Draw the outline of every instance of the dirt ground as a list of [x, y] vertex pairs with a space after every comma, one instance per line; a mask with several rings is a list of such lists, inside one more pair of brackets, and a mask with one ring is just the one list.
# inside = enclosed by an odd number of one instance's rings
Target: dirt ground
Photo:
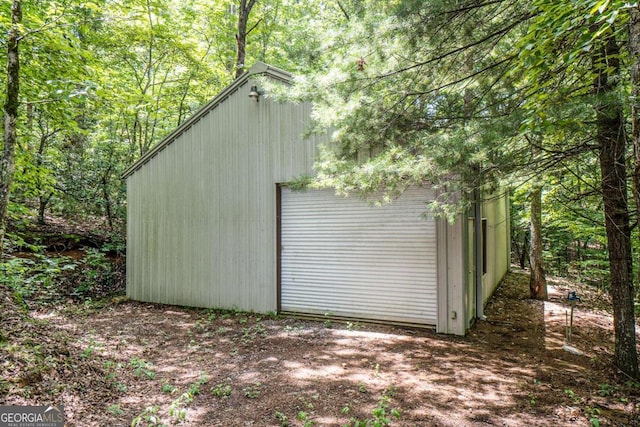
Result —
[[[25, 315], [10, 298], [6, 289], [0, 289], [0, 317], [2, 328], [0, 339], [0, 403], [5, 404], [63, 404], [68, 426], [131, 426], [137, 420], [139, 425], [230, 426], [307, 426], [380, 425], [372, 422], [388, 417], [392, 426], [541, 426], [640, 425], [640, 387], [612, 370], [613, 328], [606, 298], [593, 290], [558, 281], [552, 283], [549, 302], [527, 300], [528, 276], [512, 272], [493, 297], [485, 312], [487, 320], [478, 322], [466, 337], [441, 336], [430, 330], [330, 321], [315, 321], [233, 312], [181, 308], [117, 300], [101, 304], [67, 304], [60, 308], [42, 307]], [[576, 308], [572, 343], [583, 355], [563, 351], [567, 290], [577, 290], [582, 298]]]

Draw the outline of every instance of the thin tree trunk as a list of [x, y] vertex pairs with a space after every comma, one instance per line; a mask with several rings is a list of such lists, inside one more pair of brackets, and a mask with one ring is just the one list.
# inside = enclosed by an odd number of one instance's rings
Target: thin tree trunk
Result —
[[17, 140], [17, 124], [19, 100], [19, 79], [20, 75], [19, 48], [20, 35], [19, 26], [22, 20], [22, 7], [21, 0], [13, 0], [11, 10], [12, 26], [8, 33], [7, 46], [7, 76], [6, 95], [4, 107], [4, 127], [3, 140], [4, 144], [0, 166], [0, 257], [4, 252], [4, 239], [7, 227], [7, 213], [10, 196], [10, 191], [14, 176], [15, 166], [15, 148]]
[[252, 9], [255, 4], [256, 0], [240, 0], [240, 3], [238, 19], [238, 28], [236, 36], [237, 45], [236, 66], [236, 71], [235, 76], [236, 78], [242, 75], [245, 69], [246, 47], [246, 39], [248, 34], [247, 27], [249, 17]]
[[596, 115], [596, 139], [600, 148], [599, 160], [602, 178], [602, 190], [610, 269], [610, 291], [613, 305], [615, 345], [615, 364], [624, 373], [634, 378], [638, 377], [638, 364], [636, 347], [631, 240], [631, 231], [628, 204], [625, 156], [627, 148], [622, 104], [615, 97], [617, 77], [620, 75], [619, 48], [613, 36], [610, 34], [601, 53], [594, 55], [594, 70], [596, 77], [594, 84], [594, 91], [602, 101], [595, 105]]
[[542, 208], [541, 204], [542, 186], [537, 184], [533, 188], [531, 192], [530, 235], [531, 233], [530, 256], [531, 271], [530, 278], [530, 294], [531, 298], [544, 300], [548, 297], [545, 273], [543, 267], [543, 261], [542, 222], [541, 218]]
[[[629, 35], [628, 48], [630, 56], [631, 68], [631, 112], [632, 134], [634, 157], [633, 191], [636, 207], [636, 216], [638, 221], [640, 221], [640, 6], [636, 5], [630, 8]], [[638, 271], [638, 283], [640, 283], [640, 268]]]
[[519, 260], [519, 264], [522, 270], [526, 268], [527, 254], [527, 246], [528, 236], [526, 232], [523, 233], [522, 243], [522, 247], [520, 253]]
[[48, 193], [45, 197], [45, 195], [40, 195], [39, 197], [38, 216], [38, 224], [42, 225], [46, 224], [46, 209], [52, 197], [52, 193]]
[[113, 231], [113, 217], [112, 213], [111, 202], [109, 194], [108, 181], [108, 175], [111, 168], [108, 168], [106, 172], [103, 175], [101, 179], [101, 183], [104, 202], [105, 206], [104, 208], [110, 230]]
[[41, 169], [44, 162], [44, 154], [49, 138], [53, 136], [55, 132], [51, 133], [47, 132], [46, 125], [40, 122], [40, 126], [42, 133], [36, 154], [36, 159], [35, 164], [37, 172], [36, 175], [36, 187], [38, 191], [39, 204], [38, 211], [38, 224], [45, 225], [45, 217], [46, 207], [53, 195], [49, 192], [45, 192], [42, 184], [42, 180], [40, 179]]

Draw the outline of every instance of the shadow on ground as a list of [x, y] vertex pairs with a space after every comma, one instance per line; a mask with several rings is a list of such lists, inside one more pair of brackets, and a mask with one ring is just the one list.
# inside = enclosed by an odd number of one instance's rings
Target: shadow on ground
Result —
[[[596, 420], [602, 425], [638, 426], [638, 389], [611, 370], [612, 329], [610, 315], [583, 304], [576, 309], [574, 343], [585, 355], [574, 355], [563, 350], [565, 318], [564, 288], [552, 289], [549, 302], [528, 300], [528, 276], [511, 272], [486, 309], [487, 320], [476, 323], [466, 338], [436, 335], [433, 331], [364, 324], [302, 321], [290, 318], [271, 319], [253, 314], [188, 309], [130, 302], [88, 310], [67, 310], [36, 314], [66, 339], [68, 373], [64, 368], [43, 372], [40, 380], [27, 385], [7, 379], [4, 404], [64, 403], [70, 426], [128, 426], [138, 416], [142, 425], [154, 425], [152, 421], [190, 426], [295, 426], [299, 425], [342, 426], [353, 420], [373, 420], [372, 410], [378, 406], [387, 416], [393, 408], [400, 411], [400, 419], [391, 418], [393, 426], [558, 426], [563, 425], [591, 426]], [[74, 365], [84, 381], [74, 385]]]

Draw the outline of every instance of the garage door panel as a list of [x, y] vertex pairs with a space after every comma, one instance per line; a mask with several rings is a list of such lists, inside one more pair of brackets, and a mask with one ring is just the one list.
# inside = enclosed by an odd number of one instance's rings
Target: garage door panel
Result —
[[434, 196], [431, 190], [411, 188], [391, 205], [371, 206], [358, 199], [336, 197], [331, 190], [311, 190], [304, 192], [294, 192], [283, 187], [281, 201], [281, 307], [283, 311], [323, 314], [329, 312], [335, 315], [373, 319], [429, 324], [436, 324], [436, 232], [434, 219], [425, 219], [426, 203]]

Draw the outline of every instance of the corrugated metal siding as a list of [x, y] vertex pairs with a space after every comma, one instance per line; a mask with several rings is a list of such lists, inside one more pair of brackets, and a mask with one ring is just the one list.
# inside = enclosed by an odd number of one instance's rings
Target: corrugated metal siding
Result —
[[426, 202], [433, 199], [434, 191], [422, 189], [410, 189], [391, 205], [373, 207], [358, 199], [335, 196], [332, 190], [311, 190], [297, 193], [283, 187], [281, 213], [281, 306], [283, 311], [314, 313], [415, 323], [435, 324], [437, 313], [437, 265], [435, 220], [422, 217], [427, 209]]
[[491, 194], [485, 194], [482, 206], [482, 215], [487, 221], [486, 243], [487, 257], [487, 271], [483, 278], [483, 300], [485, 305], [508, 270], [508, 221], [507, 192]]
[[475, 219], [473, 218], [468, 218], [466, 227], [467, 239], [465, 250], [467, 259], [466, 267], [467, 267], [465, 302], [467, 310], [467, 316], [465, 320], [465, 327], [469, 327], [472, 321], [476, 316], [476, 293], [475, 270]]
[[168, 145], [143, 167], [127, 177], [128, 195], [128, 228], [127, 291], [130, 298], [146, 301], [204, 307], [236, 308], [263, 312], [276, 309], [276, 227], [275, 182], [286, 181], [311, 172], [318, 136], [302, 141], [311, 106], [305, 104], [277, 103], [263, 97], [257, 103], [247, 96], [250, 85], [257, 83], [249, 80], [227, 99], [183, 132], [176, 141]]

